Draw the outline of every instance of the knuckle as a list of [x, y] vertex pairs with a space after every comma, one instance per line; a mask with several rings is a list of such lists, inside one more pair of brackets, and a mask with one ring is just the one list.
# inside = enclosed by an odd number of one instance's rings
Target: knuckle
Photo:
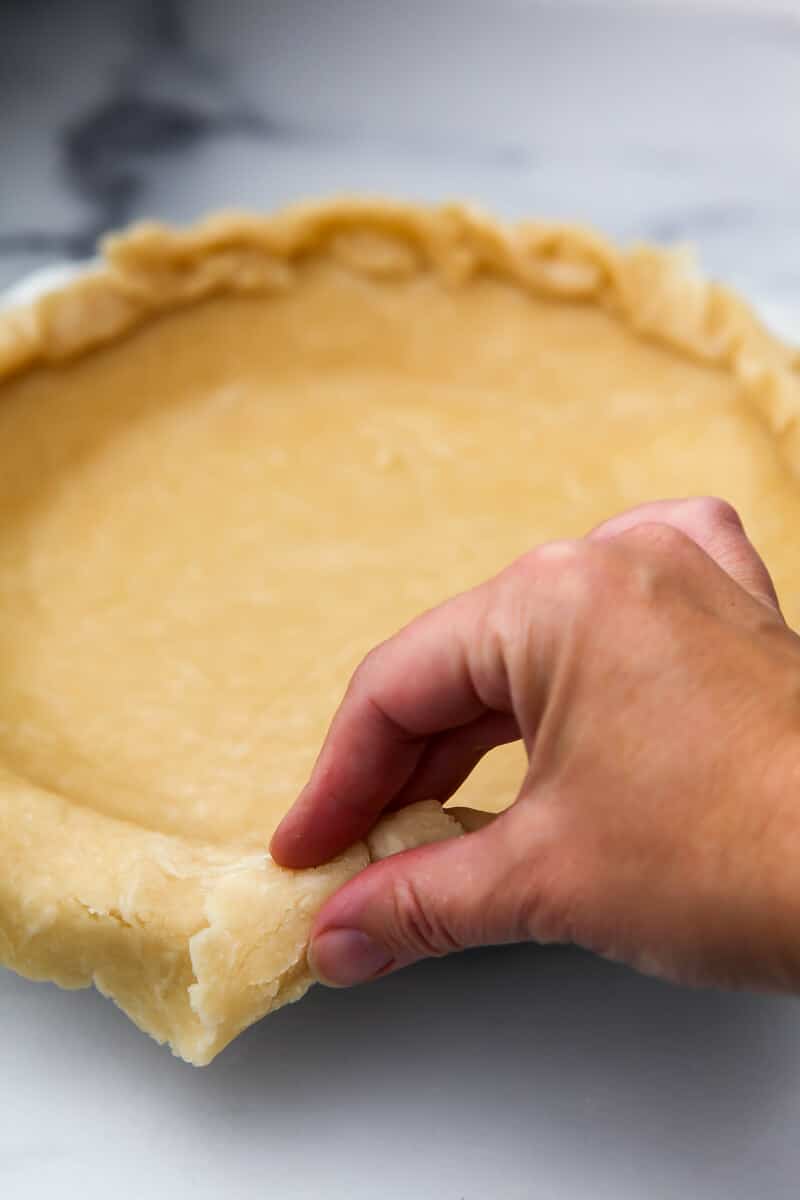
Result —
[[532, 940], [543, 944], [581, 940], [585, 934], [583, 913], [592, 909], [585, 903], [587, 884], [593, 873], [589, 858], [575, 835], [574, 822], [558, 798], [558, 788], [548, 796], [546, 787], [534, 809], [528, 810], [526, 805], [510, 811], [504, 825], [494, 826], [502, 840], [501, 853], [508, 865], [503, 890], [503, 903], [510, 933], [515, 940]]
[[695, 545], [690, 537], [680, 529], [666, 522], [648, 521], [634, 527], [623, 535], [624, 542], [658, 556], [664, 556], [670, 559], [694, 551]]
[[722, 526], [738, 528], [742, 527], [741, 519], [735, 507], [728, 501], [723, 498], [712, 496], [690, 498], [684, 502], [686, 515], [695, 518], [711, 529]]
[[509, 569], [512, 585], [521, 585], [524, 594], [530, 586], [545, 586], [552, 590], [575, 593], [578, 598], [587, 584], [606, 574], [611, 558], [608, 547], [602, 543], [591, 543], [584, 540], [563, 540], [543, 544], [533, 549], [512, 564]]
[[384, 655], [385, 641], [373, 647], [364, 657], [356, 667], [350, 679], [347, 689], [348, 698], [359, 696], [363, 693], [368, 693], [374, 680], [380, 678], [381, 666]]
[[367, 680], [372, 673], [375, 651], [371, 650], [358, 664], [350, 677], [347, 688], [347, 696], [351, 697], [359, 692], [364, 686]]
[[545, 577], [552, 572], [556, 572], [564, 561], [570, 559], [576, 551], [577, 542], [565, 539], [536, 545], [522, 554], [508, 565], [503, 574], [506, 579], [521, 583], [525, 583]]
[[742, 522], [735, 508], [726, 500], [711, 496], [703, 496], [676, 502], [667, 519], [643, 521], [621, 535], [622, 542], [648, 553], [651, 559], [686, 561], [697, 554], [698, 546], [707, 549], [728, 544], [731, 534], [743, 533]]
[[570, 569], [581, 556], [583, 544], [580, 540], [562, 539], [538, 545], [524, 554], [512, 564], [511, 570], [524, 580], [537, 579], [554, 575], [558, 576], [565, 570]]
[[410, 951], [417, 957], [440, 957], [463, 948], [461, 940], [455, 937], [446, 919], [424, 898], [415, 882], [407, 877], [397, 877], [392, 883], [390, 908], [391, 925], [386, 935], [390, 948], [405, 952]]
[[595, 611], [599, 601], [608, 597], [609, 593], [616, 590], [620, 580], [617, 549], [606, 542], [584, 542], [578, 542], [571, 557], [564, 562], [557, 581], [557, 593], [562, 604], [576, 616]]
[[[538, 660], [545, 646], [553, 646], [558, 639], [561, 619], [567, 617], [574, 627], [583, 626], [594, 605], [598, 591], [607, 589], [607, 554], [604, 546], [576, 540], [552, 542], [536, 547], [514, 563], [508, 569], [497, 617], [507, 641], [519, 647], [526, 647]], [[536, 608], [540, 618], [532, 621], [532, 596], [541, 602]]]
[[577, 940], [574, 915], [575, 903], [575, 890], [571, 885], [571, 874], [563, 857], [560, 862], [551, 864], [541, 861], [535, 864], [524, 893], [524, 902], [521, 908], [520, 932], [527, 939], [544, 944]]

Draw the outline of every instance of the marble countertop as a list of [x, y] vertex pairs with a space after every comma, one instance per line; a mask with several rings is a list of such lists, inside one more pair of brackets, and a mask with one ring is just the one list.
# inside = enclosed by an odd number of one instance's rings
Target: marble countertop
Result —
[[5, 116], [0, 134], [0, 286], [51, 260], [88, 256], [101, 233], [143, 216], [184, 222], [218, 206], [267, 208], [303, 196], [355, 190], [431, 199], [466, 197], [507, 215], [529, 214], [586, 220], [621, 238], [693, 242], [710, 271], [760, 295], [800, 303], [800, 7], [791, 0], [707, 0], [707, 5], [511, 0], [410, 0], [402, 5], [368, 0], [228, 0], [89, 0], [68, 4], [13, 0], [0, 8], [0, 90]]
[[[764, 302], [800, 307], [800, 17], [794, 0], [618, 3], [595, 0], [227, 0], [5, 0], [0, 18], [0, 289], [38, 266], [88, 257], [101, 233], [143, 216], [183, 222], [219, 206], [266, 208], [300, 197], [354, 190], [430, 199], [469, 198], [499, 212], [587, 220], [619, 238], [694, 242], [707, 268]], [[575, 952], [516, 947], [458, 956], [346, 994], [316, 993], [244, 1034], [210, 1069], [196, 1073], [151, 1043], [95, 993], [64, 994], [0, 971], [0, 1193], [11, 1200], [161, 1196], [372, 1200], [376, 1196], [448, 1200], [738, 1200], [797, 1200], [800, 1173], [800, 1009], [796, 1000], [677, 990]]]

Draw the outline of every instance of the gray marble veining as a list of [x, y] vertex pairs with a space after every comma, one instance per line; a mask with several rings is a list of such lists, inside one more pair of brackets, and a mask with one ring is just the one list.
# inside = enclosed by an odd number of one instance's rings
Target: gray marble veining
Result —
[[[218, 206], [267, 208], [299, 197], [354, 190], [428, 199], [466, 197], [500, 212], [584, 219], [619, 237], [694, 242], [706, 266], [760, 298], [800, 306], [800, 24], [787, 0], [737, 8], [565, 0], [0, 0], [0, 289], [37, 266], [88, 256], [102, 233], [143, 216], [184, 222]], [[63, 994], [0, 970], [0, 1195], [15, 1200], [195, 1197], [373, 1200], [377, 1196], [438, 1200], [797, 1200], [800, 1171], [800, 1011], [796, 998], [679, 990], [570, 950], [516, 947], [481, 951], [419, 966], [367, 989], [315, 994], [249, 1030], [205, 1072], [194, 1072], [157, 1047], [97, 994]]]
[[308, 195], [355, 190], [427, 199], [470, 198], [508, 216], [529, 214], [585, 220], [625, 240], [642, 237], [695, 243], [708, 269], [759, 295], [797, 304], [800, 297], [800, 23], [788, 12], [753, 7], [741, 11], [527, 0], [410, 0], [402, 5], [364, 0], [229, 0], [88, 0], [70, 5], [17, 0], [0, 8], [0, 102], [3, 110], [0, 191], [0, 285], [53, 259], [86, 257], [102, 233], [144, 216], [184, 222], [219, 206], [266, 208]]

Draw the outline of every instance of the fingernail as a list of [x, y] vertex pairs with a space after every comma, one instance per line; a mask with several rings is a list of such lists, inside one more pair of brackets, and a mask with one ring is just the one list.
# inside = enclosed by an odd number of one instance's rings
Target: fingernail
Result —
[[391, 963], [392, 957], [386, 949], [362, 931], [354, 929], [333, 929], [321, 934], [313, 941], [308, 954], [309, 965], [313, 974], [319, 982], [331, 987], [346, 987], [363, 982], [375, 976]]

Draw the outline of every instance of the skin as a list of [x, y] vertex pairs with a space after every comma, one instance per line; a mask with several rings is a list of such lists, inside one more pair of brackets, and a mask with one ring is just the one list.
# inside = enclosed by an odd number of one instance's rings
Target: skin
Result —
[[784, 623], [769, 575], [731, 506], [715, 498], [652, 503], [614, 518], [581, 539], [539, 546], [484, 584], [421, 616], [369, 654], [353, 677], [304, 791], [273, 836], [271, 850], [278, 863], [295, 868], [319, 865], [365, 834], [384, 810], [431, 797], [446, 801], [491, 746], [522, 737], [529, 765], [513, 806], [477, 832], [401, 854], [369, 867], [329, 900], [314, 924], [309, 961], [321, 982], [342, 986], [373, 978], [418, 960], [482, 944], [523, 941], [570, 942], [681, 983], [800, 991], [800, 640]]

